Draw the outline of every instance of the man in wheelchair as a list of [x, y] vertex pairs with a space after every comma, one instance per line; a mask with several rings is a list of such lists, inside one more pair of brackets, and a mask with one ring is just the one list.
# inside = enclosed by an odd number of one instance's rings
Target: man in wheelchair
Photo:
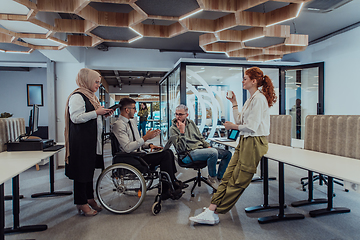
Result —
[[[155, 150], [161, 150], [162, 148], [151, 143], [147, 143], [147, 141], [154, 138], [160, 134], [160, 130], [154, 130], [150, 129], [143, 137], [140, 137], [137, 126], [136, 121], [133, 119], [136, 112], [135, 101], [130, 98], [122, 98], [119, 104], [120, 112], [119, 119], [114, 124], [112, 130], [118, 141], [120, 151], [128, 153], [139, 152], [144, 152], [142, 153], [138, 153], [145, 162], [153, 169], [160, 164], [160, 170], [168, 173], [173, 188], [164, 186], [163, 185], [162, 200], [170, 198], [174, 200], [179, 199], [183, 193], [182, 188], [186, 187], [184, 183], [176, 179], [175, 174], [177, 172], [174, 159], [174, 153], [169, 149], [164, 151], [152, 152]], [[130, 158], [123, 161], [121, 161], [130, 164], [142, 171], [144, 171], [144, 167], [134, 158]], [[146, 154], [143, 150], [151, 148], [151, 152]], [[125, 162], [130, 160], [132, 162]]]

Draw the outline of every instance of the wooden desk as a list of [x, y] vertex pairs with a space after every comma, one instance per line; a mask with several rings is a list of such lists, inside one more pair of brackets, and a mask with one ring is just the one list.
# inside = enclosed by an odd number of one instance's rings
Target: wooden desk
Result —
[[[54, 161], [53, 157], [55, 153], [61, 151], [61, 149], [56, 151], [51, 152], [35, 151], [24, 151], [4, 152], [0, 153], [0, 184], [1, 182], [0, 191], [0, 208], [1, 212], [0, 223], [0, 240], [4, 240], [4, 233], [23, 232], [38, 231], [42, 231], [47, 229], [47, 225], [40, 225], [24, 226], [20, 227], [20, 223], [19, 216], [20, 212], [19, 191], [19, 174], [24, 171], [25, 171], [40, 162], [44, 159], [50, 158], [50, 193], [54, 194]], [[12, 178], [13, 191], [13, 210], [14, 222], [12, 228], [5, 229], [4, 197], [4, 182]], [[59, 194], [66, 195], [73, 194], [70, 192], [63, 192]]]

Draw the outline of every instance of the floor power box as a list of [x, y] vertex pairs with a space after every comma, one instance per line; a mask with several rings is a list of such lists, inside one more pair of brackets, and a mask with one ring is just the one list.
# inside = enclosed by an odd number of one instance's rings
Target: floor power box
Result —
[[7, 143], [7, 151], [39, 151], [43, 150], [43, 149], [54, 145], [54, 141], [51, 139], [27, 139], [17, 142], [11, 142]]

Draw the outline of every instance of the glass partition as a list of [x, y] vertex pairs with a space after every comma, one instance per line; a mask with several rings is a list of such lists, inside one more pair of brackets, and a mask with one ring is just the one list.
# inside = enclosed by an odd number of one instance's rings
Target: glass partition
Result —
[[285, 79], [286, 99], [285, 104], [286, 114], [292, 116], [292, 138], [299, 139], [304, 139], [305, 126], [305, 119], [307, 115], [317, 115], [317, 110], [319, 95], [318, 97], [319, 89], [319, 67], [311, 68], [289, 70], [285, 70]]
[[160, 129], [161, 131], [160, 140], [162, 144], [167, 142], [168, 136], [168, 129], [169, 131], [168, 124], [168, 99], [167, 82], [168, 84], [167, 78], [166, 80], [160, 83]]
[[225, 136], [226, 132], [222, 123], [226, 121], [233, 121], [231, 103], [226, 98], [226, 94], [228, 90], [232, 90], [235, 94], [237, 99], [240, 99], [240, 104], [242, 103], [241, 98], [242, 100], [242, 67], [237, 67], [189, 65], [186, 68], [186, 102], [189, 109], [189, 119], [193, 120], [199, 127], [200, 132], [202, 132], [205, 138], [210, 137], [216, 137]]
[[[212, 137], [222, 137], [227, 134], [221, 122], [228, 121], [234, 122], [231, 103], [226, 98], [227, 91], [232, 90], [235, 94], [240, 109], [247, 98], [248, 93], [242, 89], [242, 81], [245, 70], [253, 65], [203, 63], [187, 62], [182, 62], [164, 77], [160, 83], [160, 127], [162, 131], [161, 138], [161, 144], [166, 143], [171, 122], [175, 115], [175, 108], [181, 103], [186, 103], [189, 109], [189, 119], [193, 120], [197, 125], [205, 138]], [[289, 114], [293, 116], [292, 138], [296, 138], [303, 139], [305, 117], [310, 114], [324, 114], [324, 62], [304, 65], [292, 66], [258, 65], [264, 74], [269, 76], [273, 83], [277, 97], [277, 101], [270, 109], [270, 115]]]
[[169, 123], [170, 123], [169, 127], [171, 127], [172, 123], [171, 121], [175, 118], [175, 111], [176, 107], [180, 104], [180, 67], [179, 67], [168, 76], [169, 90]]

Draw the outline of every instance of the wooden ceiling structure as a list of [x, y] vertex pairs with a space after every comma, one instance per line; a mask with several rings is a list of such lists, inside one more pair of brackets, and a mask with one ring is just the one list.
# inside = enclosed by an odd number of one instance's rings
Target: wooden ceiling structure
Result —
[[[60, 50], [68, 46], [89, 47], [95, 47], [104, 42], [115, 42], [128, 43], [131, 48], [131, 43], [144, 37], [161, 38], [171, 38], [187, 32], [194, 32], [205, 33], [199, 37], [199, 45], [205, 52], [214, 53], [224, 53], [229, 57], [242, 57], [252, 61], [264, 61], [276, 59], [281, 59], [283, 55], [305, 50], [308, 44], [308, 35], [290, 34], [290, 26], [280, 25], [280, 23], [299, 17], [303, 4], [311, 0], [273, 0], [271, 1], [291, 3], [283, 7], [267, 12], [251, 12], [250, 9], [271, 0], [196, 0], [198, 7], [180, 16], [151, 15], [142, 9], [137, 0], [39, 0], [35, 1], [23, 0], [12, 0], [28, 8], [27, 14], [12, 14], [0, 13], [0, 20], [27, 22], [46, 30], [44, 33], [26, 33], [13, 31], [0, 27], [0, 43], [11, 43], [31, 49], [21, 53], [30, 53], [36, 49], [53, 50]], [[112, 39], [106, 39], [96, 34], [93, 30], [100, 26], [122, 29], [131, 29], [136, 36], [126, 40]], [[54, 19], [53, 25], [40, 20], [35, 16], [41, 12], [66, 13], [75, 14], [81, 18], [78, 19]], [[130, 6], [132, 10], [128, 12], [118, 12], [100, 11], [90, 5], [94, 2], [114, 4], [121, 6], [126, 5]], [[195, 16], [203, 11], [221, 13], [221, 17], [214, 19], [202, 19]], [[167, 22], [167, 24], [144, 24], [144, 20], [160, 21]], [[264, 46], [251, 46], [250, 42], [255, 42], [263, 38]], [[269, 46], [266, 39], [277, 38], [277, 43]], [[64, 34], [67, 38], [55, 37], [60, 33]], [[16, 52], [8, 50], [0, 49], [0, 52]], [[244, 30], [233, 30], [237, 27], [244, 28]], [[44, 40], [53, 44], [42, 44]]]

